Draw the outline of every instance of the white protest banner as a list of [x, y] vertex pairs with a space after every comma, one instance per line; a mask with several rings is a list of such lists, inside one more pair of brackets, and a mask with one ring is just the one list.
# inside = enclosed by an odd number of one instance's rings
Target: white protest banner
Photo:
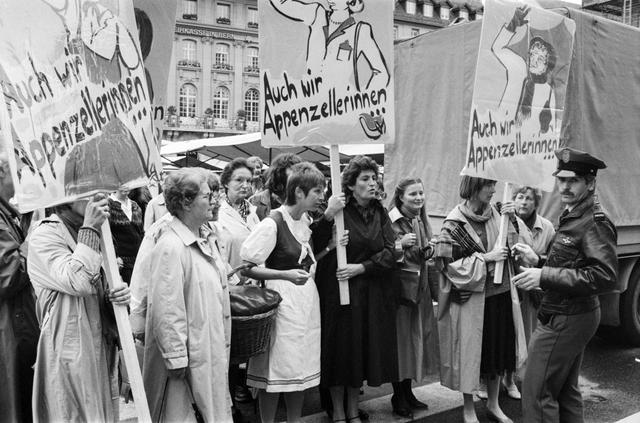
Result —
[[320, 145], [359, 143], [392, 143], [394, 138], [393, 53], [393, 0], [342, 0], [329, 2], [289, 0], [266, 0], [259, 2], [260, 54], [262, 141], [263, 146]]
[[167, 115], [167, 88], [174, 36], [176, 16], [177, 0], [134, 0], [135, 20], [139, 35], [140, 50], [143, 58], [149, 96], [153, 113], [154, 132], [156, 144], [159, 150], [162, 137], [163, 124]]
[[141, 184], [147, 177], [154, 178], [161, 169], [160, 156], [153, 140], [152, 115], [144, 68], [136, 34], [126, 23], [135, 22], [131, 1], [111, 0], [26, 0], [1, 3], [0, 9], [0, 85], [4, 98], [0, 108], [3, 148], [14, 153], [9, 155], [16, 188], [16, 201], [21, 212], [72, 201], [99, 191], [113, 191], [124, 183]]
[[470, 118], [468, 144], [465, 166], [461, 174], [537, 187], [549, 191], [553, 189], [554, 180], [552, 175], [556, 165], [554, 150], [559, 149], [563, 107], [572, 53], [575, 23], [557, 13], [515, 2], [499, 0], [486, 0]]

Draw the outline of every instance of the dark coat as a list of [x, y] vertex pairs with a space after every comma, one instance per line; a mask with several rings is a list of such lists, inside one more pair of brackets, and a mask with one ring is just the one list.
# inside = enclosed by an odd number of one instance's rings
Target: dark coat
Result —
[[616, 249], [617, 239], [617, 232], [612, 222], [594, 201], [592, 195], [577, 205], [568, 213], [560, 217], [558, 228], [549, 249], [542, 271], [540, 285], [545, 292], [540, 310], [545, 313], [570, 315], [584, 313], [599, 307], [598, 294], [611, 290], [616, 284], [618, 268]]
[[35, 362], [37, 345], [39, 334], [38, 324], [35, 312], [35, 299], [26, 268], [26, 259], [20, 249], [24, 241], [24, 236], [18, 222], [18, 213], [6, 202], [0, 198], [0, 368], [0, 421], [31, 421], [31, 391], [33, 380], [33, 372], [32, 367]]
[[[349, 280], [350, 305], [340, 306], [338, 284], [336, 276], [337, 262], [335, 249], [317, 263], [316, 280], [320, 297], [322, 326], [321, 371], [321, 385], [325, 387], [338, 386], [360, 387], [365, 379], [370, 387], [397, 380], [398, 374], [396, 331], [396, 305], [392, 279], [392, 270], [394, 266], [394, 247], [395, 235], [386, 211], [378, 201], [371, 205], [374, 209], [369, 219], [365, 218], [352, 199], [344, 209], [345, 228], [349, 231], [349, 243], [347, 247], [347, 262], [364, 264], [365, 273]], [[314, 246], [318, 252], [327, 245], [331, 237], [333, 223], [323, 219], [312, 225]]]

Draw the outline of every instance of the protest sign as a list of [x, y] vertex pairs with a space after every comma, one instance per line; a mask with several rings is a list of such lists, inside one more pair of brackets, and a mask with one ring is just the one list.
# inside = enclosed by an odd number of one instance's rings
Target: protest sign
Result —
[[126, 182], [131, 185], [142, 184], [147, 177], [157, 177], [161, 167], [160, 156], [153, 140], [151, 106], [142, 59], [135, 30], [125, 23], [134, 22], [132, 2], [112, 0], [25, 0], [20, 2], [4, 2], [0, 7], [0, 83], [4, 99], [0, 107], [0, 122], [2, 145], [10, 154], [10, 162], [16, 187], [16, 201], [21, 212], [72, 201], [99, 191], [113, 191]]
[[384, 0], [318, 2], [268, 0], [259, 2], [259, 16], [260, 38], [262, 142], [263, 146], [323, 145], [357, 143], [391, 143], [394, 137], [393, 54], [393, 1]]
[[140, 48], [144, 63], [147, 85], [151, 104], [155, 140], [159, 150], [162, 137], [163, 124], [167, 115], [167, 88], [173, 44], [176, 15], [177, 0], [134, 0], [135, 18], [139, 36]]
[[554, 151], [560, 147], [560, 138], [563, 106], [572, 53], [575, 23], [559, 14], [519, 3], [500, 0], [486, 0], [470, 119], [467, 152], [462, 174], [537, 187], [549, 191], [553, 189], [553, 174], [556, 164]]

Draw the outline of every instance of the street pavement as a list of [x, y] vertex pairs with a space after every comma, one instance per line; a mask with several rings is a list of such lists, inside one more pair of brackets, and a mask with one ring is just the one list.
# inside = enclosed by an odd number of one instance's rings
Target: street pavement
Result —
[[[585, 354], [580, 381], [585, 407], [584, 411], [586, 423], [607, 423], [611, 422], [640, 423], [640, 348], [631, 348], [596, 336], [589, 344]], [[414, 392], [419, 399], [429, 404], [429, 410], [415, 415], [413, 420], [398, 418], [391, 413], [390, 397], [392, 392], [390, 384], [379, 387], [365, 387], [361, 396], [360, 408], [369, 413], [371, 423], [386, 422], [406, 422], [410, 421], [430, 423], [457, 423], [462, 421], [462, 395], [441, 386], [435, 376], [430, 378], [421, 386], [414, 388]], [[320, 407], [319, 395], [315, 388], [307, 392], [303, 413], [305, 423], [325, 423], [330, 421]], [[512, 400], [502, 393], [500, 399], [501, 405], [506, 414], [517, 423], [523, 422], [520, 401]], [[132, 404], [121, 403], [121, 421], [135, 422], [135, 410]], [[253, 405], [242, 405], [241, 409], [248, 423], [259, 423], [259, 417], [255, 414]], [[489, 421], [485, 414], [484, 402], [478, 400], [475, 405], [480, 423]], [[277, 421], [284, 421], [286, 417], [281, 403]]]

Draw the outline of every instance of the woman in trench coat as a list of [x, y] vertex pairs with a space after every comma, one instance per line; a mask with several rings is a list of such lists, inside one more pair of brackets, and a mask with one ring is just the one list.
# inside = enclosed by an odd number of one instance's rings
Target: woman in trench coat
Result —
[[[497, 241], [500, 222], [500, 213], [490, 202], [495, 191], [495, 181], [467, 176], [463, 176], [460, 186], [460, 195], [463, 201], [452, 210], [445, 220], [436, 248], [437, 263], [442, 271], [440, 286], [438, 319], [441, 359], [441, 381], [444, 386], [464, 393], [464, 422], [477, 422], [473, 401], [473, 393], [478, 387], [481, 374], [487, 381], [488, 391], [487, 414], [493, 421], [508, 423], [512, 421], [501, 410], [498, 401], [499, 376], [518, 367], [526, 356], [526, 346], [520, 308], [514, 288], [510, 283], [510, 265], [506, 260], [508, 256], [508, 247], [500, 246]], [[502, 212], [509, 217], [508, 241], [511, 246], [520, 239], [515, 229], [518, 225], [513, 202], [502, 204]], [[501, 283], [495, 284], [493, 280], [495, 267], [498, 261], [506, 261]]]
[[216, 244], [216, 239], [207, 222], [212, 219], [219, 204], [217, 190], [210, 190], [205, 172], [193, 168], [176, 170], [166, 179], [164, 192], [167, 208], [174, 218], [167, 223], [151, 254], [151, 284], [149, 284], [143, 377], [153, 421], [196, 421], [191, 403], [195, 402], [206, 422], [231, 421], [231, 402], [227, 382], [231, 324], [227, 280], [228, 264], [222, 258]]
[[38, 225], [29, 238], [27, 267], [37, 298], [36, 310], [41, 329], [36, 360], [33, 393], [33, 417], [35, 422], [84, 421], [118, 421], [119, 402], [117, 340], [118, 334], [112, 308], [108, 302], [128, 306], [130, 299], [129, 289], [125, 284], [108, 290], [105, 281], [101, 275], [100, 232], [101, 225], [108, 217], [108, 206], [106, 197], [100, 200], [82, 200], [56, 207], [55, 213]]

